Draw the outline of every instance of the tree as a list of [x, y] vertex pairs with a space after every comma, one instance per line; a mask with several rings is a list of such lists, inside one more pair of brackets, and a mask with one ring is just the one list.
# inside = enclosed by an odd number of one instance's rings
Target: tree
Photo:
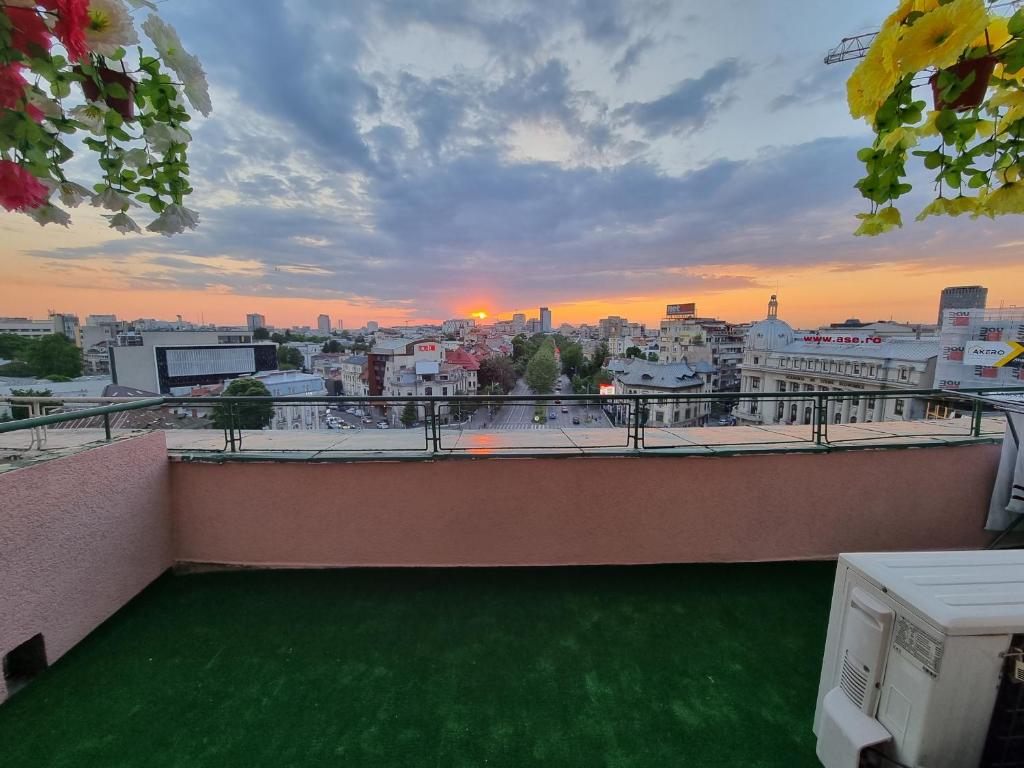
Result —
[[81, 353], [77, 346], [63, 335], [54, 333], [44, 336], [33, 342], [27, 349], [25, 353], [25, 360], [32, 368], [35, 375], [42, 378], [51, 375], [66, 376], [72, 378], [80, 376], [82, 372], [82, 364]]
[[478, 381], [481, 387], [485, 387], [495, 384], [500, 387], [500, 392], [509, 393], [514, 387], [518, 377], [512, 360], [507, 357], [495, 355], [488, 357], [481, 361], [478, 376]]
[[28, 378], [34, 377], [34, 372], [32, 368], [29, 364], [22, 361], [16, 361], [0, 366], [0, 376]]
[[278, 344], [283, 344], [289, 340], [285, 335], [278, 332], [276, 332], [270, 335], [270, 340]]
[[400, 420], [406, 428], [410, 428], [417, 420], [417, 409], [415, 403], [411, 401], [408, 401], [405, 406], [400, 417]]
[[590, 359], [588, 366], [587, 375], [592, 376], [598, 372], [603, 368], [604, 362], [609, 353], [607, 342], [601, 342]]
[[585, 362], [582, 347], [579, 343], [568, 341], [564, 344], [560, 345], [561, 355], [562, 372], [567, 375], [573, 375], [580, 371]]
[[559, 369], [554, 357], [554, 344], [552, 340], [542, 346], [531, 358], [527, 366], [525, 376], [527, 384], [537, 393], [547, 393], [553, 390], [559, 375]]
[[648, 361], [655, 362], [659, 361], [659, 355], [655, 352], [650, 352], [647, 356]]
[[19, 360], [23, 360], [26, 349], [31, 343], [29, 339], [10, 333], [0, 333], [0, 359]]
[[518, 361], [527, 356], [527, 338], [524, 334], [519, 334], [512, 339], [513, 355], [513, 361]]
[[324, 343], [322, 350], [325, 353], [337, 353], [342, 352], [344, 348], [339, 341], [332, 339]]
[[270, 333], [267, 328], [261, 327], [256, 327], [253, 332], [253, 340], [268, 340], [270, 337]]
[[278, 366], [279, 370], [288, 370], [301, 369], [304, 364], [304, 359], [302, 353], [297, 349], [293, 347], [279, 346], [277, 352]]
[[[52, 390], [18, 389], [11, 389], [11, 397], [52, 397]], [[30, 405], [11, 405], [11, 418], [16, 420], [30, 417]]]
[[[212, 410], [213, 423], [216, 428], [227, 429], [231, 423], [231, 408], [234, 413], [234, 427], [241, 429], [262, 429], [270, 424], [274, 415], [274, 405], [266, 400], [251, 403], [215, 404]], [[242, 378], [232, 381], [224, 391], [221, 396], [240, 397], [267, 397], [271, 394], [262, 382], [251, 378]]]
[[645, 356], [643, 352], [639, 347], [635, 346], [631, 346], [625, 349], [625, 356], [628, 358], [637, 358]]

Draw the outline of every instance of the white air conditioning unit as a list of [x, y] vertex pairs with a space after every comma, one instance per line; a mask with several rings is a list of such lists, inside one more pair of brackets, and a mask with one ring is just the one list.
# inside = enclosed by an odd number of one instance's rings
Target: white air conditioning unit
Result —
[[949, 552], [844, 554], [839, 557], [814, 723], [818, 756], [825, 768], [857, 768], [861, 765], [924, 768], [963, 768], [1024, 766], [1024, 630], [1024, 550], [991, 550]]

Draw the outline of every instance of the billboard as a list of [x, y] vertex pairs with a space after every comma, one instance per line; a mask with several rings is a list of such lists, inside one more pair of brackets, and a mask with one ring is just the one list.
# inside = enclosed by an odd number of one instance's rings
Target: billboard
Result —
[[696, 313], [695, 303], [692, 302], [688, 303], [670, 304], [666, 306], [666, 315], [670, 317], [694, 317]]
[[615, 395], [615, 388], [614, 384], [603, 384], [599, 386], [599, 395]]

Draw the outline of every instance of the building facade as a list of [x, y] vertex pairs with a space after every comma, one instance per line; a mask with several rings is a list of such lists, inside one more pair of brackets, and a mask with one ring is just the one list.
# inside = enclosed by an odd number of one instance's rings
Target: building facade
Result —
[[[663, 364], [659, 362], [649, 362], [638, 358], [620, 359], [609, 361], [608, 370], [612, 375], [616, 395], [628, 394], [649, 395], [646, 425], [650, 427], [688, 427], [705, 426], [710, 416], [711, 398], [688, 401], [675, 401], [657, 398], [660, 394], [688, 394], [699, 395], [711, 393], [711, 367], [707, 364], [692, 366], [686, 363]], [[629, 410], [632, 406], [623, 403], [615, 406], [617, 422], [625, 422], [629, 417]]]
[[942, 326], [946, 311], [952, 309], [985, 309], [987, 302], [987, 288], [979, 285], [971, 286], [953, 286], [944, 288], [941, 292], [937, 323]]
[[224, 380], [277, 369], [276, 345], [271, 342], [253, 342], [251, 334], [235, 332], [201, 331], [146, 331], [119, 334], [115, 344], [109, 347], [110, 359], [110, 373], [113, 383], [162, 394], [187, 394], [196, 386], [215, 384]]
[[246, 326], [249, 331], [254, 331], [259, 328], [266, 328], [266, 320], [264, 315], [257, 313], [251, 313], [246, 315]]
[[540, 307], [539, 310], [540, 332], [545, 333], [550, 333], [552, 330], [552, 313], [548, 307]]
[[[257, 373], [251, 377], [263, 383], [273, 397], [322, 397], [328, 394], [324, 380], [321, 376], [292, 370]], [[326, 403], [285, 403], [274, 405], [274, 417], [269, 426], [271, 430], [315, 430], [326, 429]]]
[[830, 424], [850, 424], [888, 420], [907, 420], [925, 417], [926, 401], [912, 396], [900, 397], [900, 390], [926, 389], [933, 387], [939, 346], [938, 338], [890, 337], [799, 334], [777, 316], [778, 302], [772, 295], [766, 319], [752, 325], [748, 333], [741, 369], [741, 391], [756, 393], [787, 393], [786, 397], [767, 399], [740, 399], [733, 414], [740, 424], [813, 424], [815, 399], [809, 393], [867, 390], [885, 391], [885, 395], [866, 394], [830, 399], [824, 417]]
[[319, 314], [317, 320], [317, 329], [320, 334], [328, 335], [332, 332], [330, 316], [326, 314]]

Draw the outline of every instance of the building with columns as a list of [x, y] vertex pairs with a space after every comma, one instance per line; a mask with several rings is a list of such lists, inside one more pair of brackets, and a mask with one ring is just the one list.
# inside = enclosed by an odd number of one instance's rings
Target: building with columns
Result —
[[917, 397], [899, 397], [899, 390], [925, 389], [933, 387], [939, 344], [938, 338], [854, 336], [796, 332], [778, 317], [778, 300], [772, 295], [766, 319], [753, 324], [748, 333], [740, 371], [742, 392], [789, 393], [787, 397], [777, 399], [741, 399], [733, 414], [741, 424], [811, 424], [814, 418], [814, 400], [807, 393], [867, 390], [892, 391], [892, 396], [857, 395], [829, 401], [826, 419], [831, 424], [849, 424], [888, 420], [907, 420], [925, 417], [926, 403]]

